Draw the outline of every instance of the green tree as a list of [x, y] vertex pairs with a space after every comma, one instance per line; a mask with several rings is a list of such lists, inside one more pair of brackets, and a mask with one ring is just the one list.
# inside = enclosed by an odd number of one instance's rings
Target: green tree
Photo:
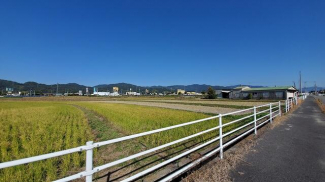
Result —
[[210, 99], [215, 99], [216, 98], [216, 94], [214, 89], [211, 87], [209, 87], [207, 91], [207, 97], [205, 98]]

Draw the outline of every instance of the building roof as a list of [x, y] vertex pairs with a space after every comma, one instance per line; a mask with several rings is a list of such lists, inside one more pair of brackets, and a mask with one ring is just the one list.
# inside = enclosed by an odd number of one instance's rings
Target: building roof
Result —
[[262, 91], [277, 90], [297, 90], [295, 87], [291, 86], [281, 86], [279, 87], [267, 87], [255, 88], [251, 88], [244, 91]]
[[234, 90], [249, 90], [251, 88], [247, 86], [237, 86], [239, 87], [235, 87]]

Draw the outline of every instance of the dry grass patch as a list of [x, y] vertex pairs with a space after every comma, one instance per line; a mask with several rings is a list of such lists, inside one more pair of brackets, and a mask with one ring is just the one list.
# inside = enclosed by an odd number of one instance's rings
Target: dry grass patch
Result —
[[316, 102], [322, 111], [324, 114], [325, 112], [325, 106], [320, 99], [316, 99], [315, 97]]

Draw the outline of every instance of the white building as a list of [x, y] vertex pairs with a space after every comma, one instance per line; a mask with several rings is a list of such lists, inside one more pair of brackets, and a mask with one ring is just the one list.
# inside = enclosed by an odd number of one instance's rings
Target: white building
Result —
[[140, 95], [140, 93], [134, 92], [126, 92], [126, 95], [134, 95], [135, 96]]
[[95, 92], [91, 95], [102, 96], [119, 96], [118, 92], [112, 92], [114, 93], [106, 92]]

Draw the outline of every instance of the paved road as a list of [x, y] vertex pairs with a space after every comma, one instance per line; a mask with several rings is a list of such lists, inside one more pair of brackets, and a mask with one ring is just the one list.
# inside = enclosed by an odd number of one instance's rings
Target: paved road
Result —
[[284, 181], [301, 182], [314, 181], [325, 182], [325, 114], [323, 114], [315, 102], [313, 97], [308, 97], [305, 101], [290, 117], [284, 124], [268, 132], [259, 140], [257, 145], [254, 148], [257, 152], [252, 152], [247, 155], [244, 160], [232, 173], [233, 181], [246, 181], [267, 182]]

